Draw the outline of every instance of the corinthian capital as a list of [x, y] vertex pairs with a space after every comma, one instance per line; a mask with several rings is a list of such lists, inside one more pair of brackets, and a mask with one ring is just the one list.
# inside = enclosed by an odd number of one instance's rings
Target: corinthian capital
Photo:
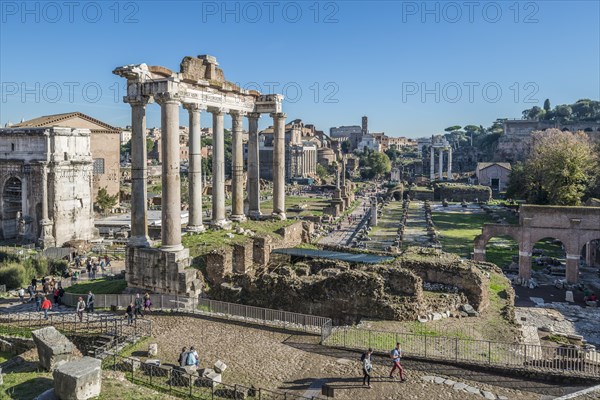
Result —
[[270, 117], [272, 117], [274, 119], [285, 119], [287, 117], [286, 113], [280, 112], [278, 113], [270, 113]]
[[204, 111], [208, 108], [206, 106], [196, 103], [183, 103], [183, 108], [184, 108], [191, 112], [192, 111]]

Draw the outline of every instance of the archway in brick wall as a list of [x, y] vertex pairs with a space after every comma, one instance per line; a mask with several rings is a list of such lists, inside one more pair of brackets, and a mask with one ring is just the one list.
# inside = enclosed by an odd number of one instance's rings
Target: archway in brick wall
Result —
[[2, 189], [2, 239], [12, 239], [18, 236], [17, 221], [18, 217], [22, 210], [22, 181], [16, 177], [11, 177], [6, 180]]
[[485, 248], [485, 261], [491, 262], [505, 270], [509, 269], [511, 266], [518, 265], [519, 242], [509, 235], [498, 235], [490, 238], [487, 242]]
[[565, 277], [566, 269], [566, 254], [565, 246], [561, 240], [551, 237], [547, 237], [536, 241], [532, 249], [532, 255], [531, 260], [532, 266], [532, 270], [542, 270], [547, 273], [561, 279]]

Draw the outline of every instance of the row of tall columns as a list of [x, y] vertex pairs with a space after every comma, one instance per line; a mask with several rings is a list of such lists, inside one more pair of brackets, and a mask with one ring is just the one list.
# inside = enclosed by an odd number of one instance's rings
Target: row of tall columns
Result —
[[248, 142], [248, 202], [249, 206], [248, 213], [248, 217], [256, 219], [261, 217], [260, 202], [260, 188], [259, 165], [259, 148], [258, 125], [258, 120], [260, 117], [260, 113], [251, 113], [247, 114], [248, 120], [249, 135]]
[[285, 210], [285, 123], [286, 113], [273, 113], [269, 115], [273, 118], [273, 126], [274, 130], [273, 135], [273, 216], [283, 219], [286, 219]]
[[[438, 172], [437, 176], [439, 180], [443, 180], [443, 157], [444, 151], [448, 151], [447, 174], [447, 179], [450, 180], [452, 179], [452, 148], [438, 148]], [[430, 180], [436, 180], [435, 163], [435, 148], [431, 146], [430, 153]]]
[[244, 114], [240, 112], [232, 112], [231, 117], [232, 115], [232, 207], [231, 220], [239, 222], [245, 221], [246, 217], [244, 213], [244, 183], [243, 178], [244, 174], [243, 155], [243, 142], [242, 138], [243, 130], [243, 118]]
[[149, 241], [147, 221], [147, 161], [146, 138], [146, 106], [150, 99], [146, 97], [142, 97], [137, 99], [128, 101], [131, 107], [132, 115], [131, 162], [132, 195], [131, 202], [131, 233], [129, 244], [135, 247], [145, 247], [149, 246]]
[[184, 108], [188, 109], [189, 117], [189, 167], [188, 171], [189, 187], [189, 216], [187, 230], [191, 232], [203, 232], [205, 229], [202, 218], [202, 197], [203, 193], [202, 180], [201, 134], [200, 116], [203, 108], [196, 104], [184, 104]]
[[[175, 252], [183, 249], [181, 238], [180, 148], [179, 141], [179, 111], [180, 99], [174, 94], [165, 92], [154, 96], [161, 109], [162, 196], [161, 231], [162, 250]], [[132, 198], [130, 247], [149, 247], [147, 218], [147, 165], [146, 142], [146, 106], [150, 99], [143, 97], [127, 100], [132, 109]], [[188, 231], [201, 232], [205, 229], [202, 220], [202, 171], [200, 114], [206, 108], [196, 104], [183, 104], [189, 114], [190, 133], [189, 138], [189, 195], [190, 201]], [[210, 109], [213, 121], [212, 192], [212, 213], [211, 226], [219, 228], [227, 227], [228, 223], [225, 212], [225, 166], [224, 121], [225, 109]], [[232, 111], [232, 207], [231, 220], [243, 222], [246, 218], [244, 211], [242, 126], [244, 112]], [[273, 113], [274, 128], [273, 181], [273, 215], [285, 220], [285, 113]], [[259, 113], [248, 113], [249, 127], [248, 160], [248, 189], [249, 215], [254, 218], [260, 217], [260, 194], [258, 128]]]

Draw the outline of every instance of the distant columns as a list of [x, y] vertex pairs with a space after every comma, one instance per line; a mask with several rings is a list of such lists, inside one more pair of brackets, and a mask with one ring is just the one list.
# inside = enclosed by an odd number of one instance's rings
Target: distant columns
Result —
[[447, 180], [452, 180], [452, 148], [449, 148], [448, 151], [448, 156], [447, 175]]
[[249, 133], [248, 146], [248, 201], [249, 205], [248, 216], [253, 219], [258, 219], [262, 216], [260, 209], [260, 181], [259, 158], [258, 125], [258, 120], [260, 117], [260, 113], [247, 113]]
[[433, 146], [430, 149], [430, 179], [431, 181], [435, 180], [435, 159], [434, 161], [435, 154], [435, 150]]
[[180, 181], [180, 154], [179, 131], [179, 107], [180, 101], [174, 93], [165, 92], [155, 97], [157, 101], [161, 106], [161, 133], [162, 167], [162, 192], [161, 237], [162, 241], [161, 250], [166, 251], [179, 251], [183, 249], [181, 238], [181, 204]]
[[443, 155], [444, 149], [442, 148], [439, 149], [438, 171], [439, 179], [442, 180], [443, 180]]
[[198, 104], [185, 104], [184, 107], [188, 110], [189, 116], [189, 167], [188, 171], [189, 187], [189, 217], [187, 230], [191, 232], [203, 232], [205, 229], [202, 219], [202, 168], [201, 145], [201, 135], [200, 116], [202, 109]]
[[212, 166], [212, 218], [211, 223], [214, 228], [224, 228], [229, 224], [225, 217], [225, 174], [224, 139], [224, 109], [214, 109], [209, 111], [213, 114], [213, 143]]
[[273, 138], [273, 216], [274, 216], [282, 220], [286, 220], [285, 207], [285, 123], [286, 113], [271, 113], [270, 115], [273, 119], [273, 125], [274, 129]]
[[131, 233], [128, 245], [134, 247], [149, 247], [149, 240], [147, 222], [147, 158], [146, 135], [146, 106], [149, 101], [149, 97], [140, 97], [136, 99], [127, 101], [131, 105], [132, 117], [131, 160], [131, 174], [132, 184], [131, 207]]
[[233, 221], [242, 222], [246, 220], [246, 216], [244, 214], [244, 192], [243, 188], [244, 184], [243, 179], [243, 149], [242, 145], [243, 123], [243, 119], [244, 113], [239, 111], [234, 111], [230, 113], [232, 120], [232, 212], [230, 218]]

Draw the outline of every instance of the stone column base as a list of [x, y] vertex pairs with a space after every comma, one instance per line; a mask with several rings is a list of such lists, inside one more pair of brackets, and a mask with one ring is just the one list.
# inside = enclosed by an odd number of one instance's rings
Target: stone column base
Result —
[[274, 212], [271, 214], [272, 218], [273, 218], [277, 220], [282, 220], [282, 221], [287, 219], [285, 212], [277, 212], [279, 213]]
[[223, 220], [216, 221], [212, 221], [211, 224], [211, 228], [214, 230], [218, 230], [223, 229], [227, 230], [231, 229], [232, 225], [231, 221], [226, 219], [221, 219]]
[[42, 220], [41, 223], [42, 232], [38, 241], [40, 246], [45, 249], [45, 248], [54, 247], [56, 246], [56, 241], [52, 234], [53, 221], [49, 220]]
[[262, 215], [261, 211], [257, 210], [249, 210], [247, 214], [248, 218], [252, 219], [253, 220], [258, 220], [262, 219]]
[[133, 236], [129, 239], [128, 244], [128, 246], [133, 247], [150, 247], [150, 240], [148, 236]]
[[230, 220], [234, 222], [244, 222], [247, 220], [246, 215], [242, 214], [238, 214], [240, 215], [230, 215]]
[[160, 250], [164, 252], [171, 252], [176, 253], [182, 251], [184, 248], [182, 244], [179, 244], [175, 245], [162, 245], [160, 246]]
[[186, 227], [186, 231], [192, 233], [202, 233], [206, 231], [206, 229], [204, 225], [189, 225]]
[[189, 250], [184, 248], [178, 251], [164, 251], [154, 248], [143, 248], [127, 247], [126, 252], [126, 279], [128, 287], [140, 289], [158, 293], [196, 297], [202, 292], [203, 280], [199, 271], [193, 268], [189, 268], [191, 260], [189, 256]]

